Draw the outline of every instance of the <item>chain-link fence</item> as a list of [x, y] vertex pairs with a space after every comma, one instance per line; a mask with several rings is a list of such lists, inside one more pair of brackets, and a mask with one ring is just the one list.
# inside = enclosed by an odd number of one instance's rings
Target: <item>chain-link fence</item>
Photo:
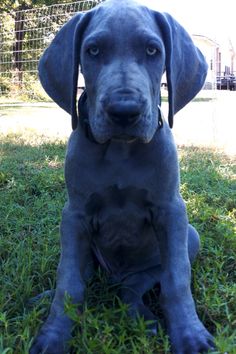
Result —
[[86, 11], [101, 2], [103, 0], [87, 0], [85, 1], [77, 1], [72, 3], [52, 5], [34, 9], [19, 11], [8, 13], [4, 13], [0, 15], [0, 96], [11, 97], [19, 97], [27, 99], [39, 99], [43, 98], [43, 91], [37, 79], [37, 68], [39, 59], [43, 51], [51, 41], [60, 27], [72, 17], [77, 11]]

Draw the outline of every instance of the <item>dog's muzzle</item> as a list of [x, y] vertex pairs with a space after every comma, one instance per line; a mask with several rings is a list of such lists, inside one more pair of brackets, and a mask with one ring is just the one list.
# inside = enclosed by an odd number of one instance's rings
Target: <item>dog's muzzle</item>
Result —
[[146, 105], [143, 99], [141, 99], [140, 95], [130, 90], [120, 91], [122, 90], [118, 90], [111, 93], [106, 97], [102, 100], [102, 104], [104, 112], [106, 113], [107, 117], [110, 122], [118, 127], [123, 128], [133, 127], [139, 122], [143, 115]]
[[[131, 143], [138, 140], [145, 143], [150, 141], [156, 130], [162, 127], [163, 121], [160, 108], [159, 106], [156, 115], [151, 118], [150, 109], [147, 100], [138, 91], [125, 90], [113, 92], [105, 95], [99, 99], [99, 113], [96, 117], [99, 124], [92, 126], [93, 120], [90, 121], [87, 108], [87, 94], [85, 90], [80, 97], [78, 104], [80, 126], [83, 128], [88, 139], [97, 143], [104, 143], [110, 140], [116, 140]], [[151, 128], [151, 133], [147, 133], [145, 129], [150, 129], [150, 123], [154, 125]]]

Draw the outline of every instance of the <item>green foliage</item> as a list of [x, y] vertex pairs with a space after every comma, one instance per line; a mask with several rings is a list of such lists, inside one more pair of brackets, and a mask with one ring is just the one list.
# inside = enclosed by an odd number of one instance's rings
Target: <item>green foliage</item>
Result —
[[[74, 2], [71, 0], [1, 0], [0, 7], [0, 13], [3, 12], [9, 12], [19, 10], [23, 10], [30, 9], [34, 7], [47, 6], [55, 4], [68, 3]], [[80, 1], [85, 1], [83, 0], [77, 0]]]
[[[50, 139], [31, 132], [25, 132], [24, 136], [16, 135], [1, 136], [2, 145], [0, 151], [0, 191], [1, 195], [0, 220], [0, 353], [17, 354], [27, 354], [33, 337], [49, 311], [50, 299], [45, 297], [34, 306], [29, 306], [29, 299], [47, 289], [55, 288], [55, 277], [59, 254], [59, 226], [61, 212], [65, 199], [65, 191], [63, 168], [65, 145], [64, 141]], [[193, 269], [193, 291], [200, 317], [215, 336], [218, 348], [215, 353], [236, 354], [236, 305], [235, 301], [236, 291], [236, 240], [235, 236], [236, 218], [236, 198], [235, 161], [225, 156], [210, 151], [191, 148], [180, 148], [181, 159], [182, 193], [187, 205], [190, 220], [201, 234], [202, 248]], [[147, 336], [147, 324], [141, 319], [134, 321], [127, 317], [127, 308], [117, 297], [117, 287], [111, 285], [103, 272], [100, 269], [88, 285], [85, 308], [82, 315], [78, 315], [77, 307], [68, 298], [65, 304], [65, 310], [75, 321], [75, 335], [72, 342], [75, 353], [107, 354], [117, 353], [134, 354], [169, 353], [169, 344], [166, 336], [160, 325], [158, 338]], [[155, 313], [159, 314], [157, 292], [153, 289], [146, 297], [145, 301], [149, 304]]]
[[9, 98], [13, 98], [18, 101], [28, 102], [28, 101], [32, 102], [36, 100], [37, 102], [42, 101], [47, 101], [50, 99], [49, 98], [43, 89], [41, 84], [36, 75], [32, 75], [26, 72], [24, 75], [23, 80], [21, 86], [17, 86], [13, 84], [12, 83], [7, 77], [0, 77], [0, 91], [4, 92], [4, 101], [5, 101]]
[[[37, 80], [38, 62], [40, 57], [60, 27], [71, 18], [73, 12], [89, 9], [98, 4], [100, 0], [76, 2], [73, 3], [73, 9], [71, 5], [51, 7], [47, 9], [46, 5], [61, 3], [67, 3], [72, 1], [50, 0], [45, 1], [39, 0], [3, 0], [0, 5], [0, 41], [1, 45], [0, 58], [0, 94], [9, 97], [18, 97], [29, 100], [37, 98], [42, 99], [43, 96]], [[38, 11], [35, 11], [34, 7], [40, 7]]]
[[10, 83], [8, 78], [6, 77], [0, 77], [0, 93], [4, 92], [2, 93], [7, 96], [10, 93], [11, 89], [11, 83]]
[[[18, 98], [22, 101], [31, 101], [31, 102], [35, 100], [38, 101], [47, 101], [50, 99], [49, 98], [43, 89], [41, 84], [36, 75], [32, 75], [26, 72], [24, 74], [22, 85], [19, 89], [17, 93]], [[16, 91], [13, 96], [16, 97]], [[10, 96], [12, 96], [11, 91], [9, 95]]]

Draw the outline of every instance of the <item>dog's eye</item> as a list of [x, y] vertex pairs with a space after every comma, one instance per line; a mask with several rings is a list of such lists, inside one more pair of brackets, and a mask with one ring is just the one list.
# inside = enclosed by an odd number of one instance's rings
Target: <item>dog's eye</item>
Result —
[[146, 49], [146, 51], [147, 55], [152, 56], [154, 56], [157, 52], [157, 48], [153, 46], [148, 46]]
[[95, 46], [90, 46], [92, 47], [88, 48], [88, 53], [92, 56], [97, 56], [99, 53], [99, 48], [98, 47], [94, 45]]

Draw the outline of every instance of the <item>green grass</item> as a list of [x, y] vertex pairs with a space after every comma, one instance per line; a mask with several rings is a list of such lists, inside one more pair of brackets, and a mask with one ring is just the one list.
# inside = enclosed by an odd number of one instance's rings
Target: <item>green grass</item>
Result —
[[[1, 136], [0, 165], [0, 275], [0, 353], [27, 353], [33, 337], [48, 313], [50, 301], [47, 297], [34, 306], [29, 305], [28, 300], [43, 291], [55, 287], [55, 274], [59, 256], [59, 226], [61, 211], [66, 197], [63, 173], [63, 166], [65, 150], [65, 142], [29, 133], [23, 136], [17, 135]], [[236, 353], [236, 241], [235, 233], [236, 227], [236, 172], [235, 161], [227, 157], [208, 150], [180, 147], [181, 167], [182, 193], [187, 205], [190, 220], [199, 230], [202, 240], [202, 250], [193, 268], [193, 291], [199, 315], [207, 327], [215, 336], [218, 349], [215, 353]], [[120, 302], [116, 295], [116, 288], [110, 285], [104, 273], [99, 270], [88, 286], [84, 313], [79, 318], [75, 307], [66, 302], [66, 310], [76, 322], [75, 335], [72, 345], [76, 353], [106, 354], [121, 353], [140, 354], [169, 353], [168, 338], [160, 327], [158, 338], [145, 335], [146, 324], [141, 318], [136, 322], [128, 318], [126, 306]], [[154, 289], [146, 298], [154, 312], [158, 311], [158, 298]]]

